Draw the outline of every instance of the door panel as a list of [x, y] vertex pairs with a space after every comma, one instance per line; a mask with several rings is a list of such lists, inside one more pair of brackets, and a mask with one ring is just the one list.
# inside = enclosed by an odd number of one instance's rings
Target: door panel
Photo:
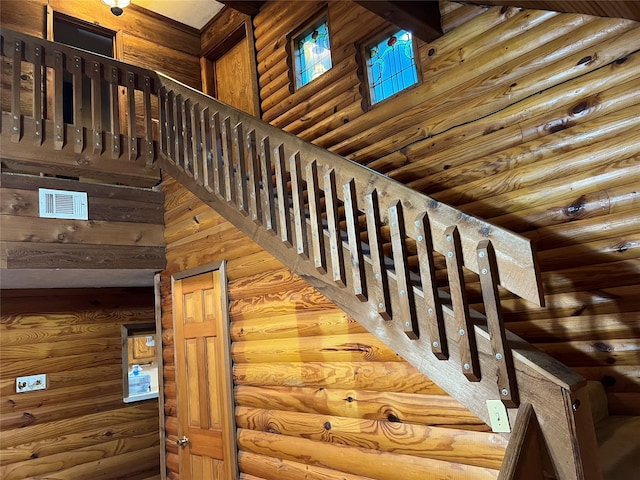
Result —
[[221, 287], [221, 271], [213, 271], [175, 281], [173, 288], [175, 348], [176, 360], [176, 379], [178, 391], [178, 436], [187, 438], [179, 452], [181, 479], [188, 480], [235, 478], [235, 445], [232, 416], [231, 388], [226, 374], [229, 370], [226, 342], [226, 316], [222, 309], [222, 298], [226, 298]]
[[214, 60], [215, 84], [217, 98], [221, 101], [237, 108], [249, 114], [255, 115], [257, 110], [253, 88], [252, 72], [250, 62], [250, 53], [247, 39], [244, 36], [239, 42], [234, 45], [220, 57]]

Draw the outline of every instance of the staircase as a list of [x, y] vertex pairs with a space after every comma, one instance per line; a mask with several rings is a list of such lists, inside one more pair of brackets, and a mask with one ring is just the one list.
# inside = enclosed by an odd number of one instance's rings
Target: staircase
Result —
[[[157, 181], [159, 168], [170, 174], [252, 239], [347, 312], [390, 347], [490, 425], [500, 411], [487, 409], [487, 400], [502, 403], [514, 432], [508, 453], [502, 478], [518, 478], [521, 465], [535, 465], [541, 478], [602, 478], [596, 454], [597, 446], [588, 390], [584, 379], [504, 328], [501, 316], [499, 289], [542, 306], [544, 299], [531, 241], [442, 204], [375, 172], [286, 133], [161, 74], [133, 67], [107, 58], [2, 29], [2, 59], [22, 68], [12, 68], [9, 102], [2, 114], [0, 153], [5, 163], [18, 169], [77, 175], [144, 186]], [[71, 72], [74, 92], [81, 91], [82, 82], [90, 81], [92, 94], [89, 105], [77, 94], [73, 100], [73, 119], [82, 119], [82, 109], [91, 109], [91, 126], [65, 122], [63, 115], [63, 71]], [[469, 285], [482, 290], [484, 312], [471, 309], [466, 298]], [[47, 112], [47, 103], [42, 94], [47, 76], [53, 96], [52, 111]], [[109, 112], [101, 112], [101, 91], [109, 91]], [[110, 125], [102, 125], [106, 113]]]

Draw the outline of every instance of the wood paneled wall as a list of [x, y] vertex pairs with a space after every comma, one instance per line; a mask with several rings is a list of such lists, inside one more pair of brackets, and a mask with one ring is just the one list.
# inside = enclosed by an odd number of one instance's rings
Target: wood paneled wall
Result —
[[115, 58], [134, 65], [159, 71], [195, 88], [201, 87], [199, 60], [200, 48], [200, 36], [198, 31], [190, 27], [172, 21], [134, 5], [127, 6], [122, 16], [117, 17], [111, 14], [108, 7], [98, 0], [2, 0], [2, 9], [0, 9], [0, 22], [3, 27], [45, 38], [52, 19], [48, 18], [47, 7], [54, 13], [60, 13], [116, 32], [116, 53]]
[[[305, 2], [304, 10], [295, 2], [268, 2], [254, 19], [261, 103], [266, 121], [390, 176], [437, 199], [535, 240], [542, 268], [547, 307], [542, 309], [503, 294], [503, 306], [511, 329], [591, 380], [601, 381], [607, 389], [611, 414], [640, 414], [640, 266], [638, 262], [640, 247], [640, 102], [640, 24], [631, 20], [592, 17], [587, 15], [441, 2], [444, 35], [429, 44], [419, 42], [419, 60], [423, 83], [366, 111], [357, 45], [385, 22], [352, 2], [329, 2], [327, 7], [334, 68], [293, 94], [288, 73], [290, 66], [285, 47], [288, 35], [325, 2]], [[468, 292], [472, 302], [481, 300], [479, 286], [471, 284]]]
[[329, 479], [398, 479], [398, 471], [407, 479], [424, 478], [425, 472], [434, 472], [430, 478], [495, 478], [502, 461], [506, 442], [439, 388], [396, 355], [309, 285], [282, 265], [173, 180], [165, 179], [165, 212], [168, 269], [162, 274], [162, 310], [166, 424], [169, 479], [178, 479], [176, 397], [170, 274], [218, 260], [228, 260], [229, 289], [236, 413], [239, 438], [239, 467], [243, 478], [279, 480], [302, 478], [306, 475]]
[[[124, 405], [122, 387], [121, 325], [154, 321], [154, 302], [152, 289], [114, 289], [2, 290], [0, 322], [0, 436], [0, 477], [6, 480], [18, 480], [28, 478], [71, 479], [109, 479], [126, 478], [130, 480], [156, 479], [159, 473], [159, 443], [158, 400], [150, 400]], [[16, 376], [47, 374], [47, 390], [16, 393]]]
[[[2, 173], [0, 192], [0, 267], [8, 269], [143, 269], [157, 271], [165, 267], [163, 229], [163, 197], [162, 192], [146, 189], [110, 186], [54, 178]], [[74, 220], [39, 218], [38, 188], [44, 188], [88, 192], [88, 220]]]

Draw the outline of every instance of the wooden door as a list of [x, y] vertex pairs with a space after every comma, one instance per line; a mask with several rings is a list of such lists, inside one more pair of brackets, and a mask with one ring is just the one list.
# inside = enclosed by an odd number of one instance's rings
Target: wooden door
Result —
[[208, 54], [202, 60], [202, 71], [204, 92], [227, 104], [254, 116], [259, 116], [258, 87], [254, 53], [247, 34], [248, 26], [244, 24], [222, 41]]
[[173, 290], [174, 320], [178, 421], [180, 472], [182, 480], [219, 479], [224, 480], [237, 478], [235, 432], [230, 377], [227, 318], [222, 306], [227, 304], [222, 280], [224, 272], [217, 270], [174, 281]]

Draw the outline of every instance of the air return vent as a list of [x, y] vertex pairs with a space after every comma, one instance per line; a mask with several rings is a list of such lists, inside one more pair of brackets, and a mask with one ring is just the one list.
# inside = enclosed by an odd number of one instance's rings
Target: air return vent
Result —
[[40, 188], [39, 191], [39, 205], [40, 217], [47, 218], [56, 218], [69, 219], [88, 220], [88, 201], [86, 192], [79, 192], [59, 190], [45, 189]]

